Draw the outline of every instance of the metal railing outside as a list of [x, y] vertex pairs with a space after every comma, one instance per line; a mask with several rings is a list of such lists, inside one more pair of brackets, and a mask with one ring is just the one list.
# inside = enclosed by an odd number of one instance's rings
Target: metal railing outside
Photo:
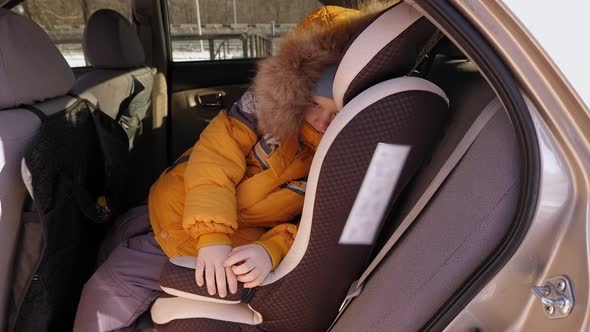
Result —
[[173, 51], [175, 54], [175, 50], [180, 52], [183, 48], [188, 51], [196, 49], [199, 49], [209, 55], [208, 59], [199, 59], [202, 60], [221, 60], [235, 58], [261, 58], [272, 55], [272, 39], [262, 35], [258, 34], [236, 33], [238, 34], [206, 34], [202, 35], [188, 34], [172, 35]]
[[[252, 33], [235, 33], [231, 34], [208, 34], [200, 35], [192, 34], [172, 35], [173, 61], [200, 61], [221, 60], [245, 58], [263, 58], [273, 54], [273, 37]], [[82, 66], [86, 65], [82, 49], [82, 39], [73, 37], [67, 37], [56, 39], [52, 37], [53, 41], [62, 52], [70, 64], [74, 66]]]

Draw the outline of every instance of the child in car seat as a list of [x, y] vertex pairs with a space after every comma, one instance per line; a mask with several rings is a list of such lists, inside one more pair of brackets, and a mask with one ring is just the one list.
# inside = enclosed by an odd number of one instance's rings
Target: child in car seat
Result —
[[[109, 331], [130, 326], [160, 294], [159, 273], [168, 258], [180, 256], [196, 256], [195, 282], [200, 286], [206, 286], [209, 294], [224, 297], [237, 291], [237, 282], [243, 282], [246, 289], [258, 286], [286, 255], [296, 235], [297, 227], [291, 222], [302, 212], [307, 175], [319, 141], [338, 111], [332, 95], [332, 88], [337, 62], [354, 33], [354, 29], [344, 27], [338, 35], [341, 40], [321, 40], [320, 29], [339, 29], [359, 14], [357, 10], [325, 5], [307, 17], [281, 46], [277, 54], [261, 62], [252, 87], [227, 111], [221, 111], [204, 130], [195, 146], [187, 151], [161, 175], [151, 188], [148, 201], [149, 217], [153, 233], [132, 237], [116, 248], [85, 285], [75, 321], [75, 331]], [[305, 34], [316, 44], [295, 41]]]
[[[297, 231], [296, 226], [290, 223], [302, 210], [306, 179], [314, 153], [324, 132], [339, 110], [332, 97], [332, 84], [336, 68], [334, 64], [323, 69], [305, 103], [301, 103], [301, 125], [292, 129], [299, 129], [299, 135], [284, 131], [292, 124], [278, 123], [272, 127], [274, 136], [262, 136], [255, 133], [256, 120], [260, 121], [260, 107], [256, 99], [257, 85], [267, 83], [255, 82], [254, 93], [248, 91], [229, 111], [218, 116], [206, 129], [195, 147], [184, 155], [181, 160], [189, 159], [185, 164], [176, 166], [162, 176], [152, 187], [149, 202], [150, 217], [156, 240], [169, 257], [192, 255], [198, 252], [195, 277], [199, 287], [206, 284], [209, 294], [223, 297], [227, 295], [226, 283], [233, 294], [237, 291], [237, 281], [242, 282], [247, 289], [258, 286], [287, 253]], [[268, 107], [273, 113], [279, 108]], [[183, 209], [175, 209], [184, 203]], [[179, 234], [171, 234], [177, 230], [181, 230]], [[286, 121], [281, 116], [278, 121]]]

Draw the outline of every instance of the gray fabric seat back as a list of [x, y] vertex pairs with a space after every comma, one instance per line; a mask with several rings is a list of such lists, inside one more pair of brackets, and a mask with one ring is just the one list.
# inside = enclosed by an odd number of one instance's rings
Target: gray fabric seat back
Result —
[[419, 177], [413, 192], [407, 200], [406, 211], [422, 192], [475, 118], [491, 102], [497, 103], [499, 109], [483, 130], [472, 146], [411, 227], [384, 259], [365, 285], [362, 293], [353, 301], [335, 326], [334, 331], [419, 331], [488, 258], [506, 235], [515, 214], [519, 193], [521, 161], [518, 151], [518, 142], [510, 120], [473, 64], [463, 60], [449, 60], [435, 65], [430, 79], [443, 88], [450, 98], [453, 117], [445, 138], [430, 163]]
[[[9, 291], [14, 283], [27, 283], [29, 280], [12, 279], [14, 274], [13, 261], [16, 252], [19, 235], [24, 228], [31, 227], [23, 216], [23, 210], [27, 197], [27, 189], [21, 175], [21, 161], [31, 142], [41, 125], [41, 117], [51, 115], [62, 110], [75, 102], [76, 98], [65, 96], [74, 84], [74, 76], [66, 61], [44, 31], [29, 19], [0, 8], [0, 85], [0, 300], [0, 328], [7, 327], [6, 306], [10, 297]], [[31, 105], [41, 112], [37, 115], [26, 108]], [[94, 98], [89, 94], [85, 94], [84, 98]]]
[[[88, 61], [96, 70], [84, 75], [77, 80], [73, 92], [77, 94], [89, 91], [97, 98], [99, 107], [105, 114], [118, 121], [128, 135], [131, 162], [130, 169], [128, 204], [135, 204], [146, 199], [149, 186], [166, 166], [165, 130], [163, 119], [166, 115], [166, 111], [154, 112], [153, 105], [160, 105], [163, 103], [152, 100], [156, 69], [145, 66], [145, 56], [143, 48], [135, 30], [128, 20], [116, 11], [108, 9], [103, 9], [95, 12], [89, 19], [84, 32], [83, 46], [85, 55]], [[161, 86], [161, 78], [156, 83]]]

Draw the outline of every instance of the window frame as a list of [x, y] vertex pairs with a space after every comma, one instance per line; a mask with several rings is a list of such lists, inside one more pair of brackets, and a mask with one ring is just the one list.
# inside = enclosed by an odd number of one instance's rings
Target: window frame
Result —
[[[209, 63], [213, 64], [216, 63], [232, 63], [236, 64], [245, 62], [256, 62], [267, 57], [272, 55], [273, 49], [273, 42], [272, 38], [268, 40], [270, 44], [270, 52], [263, 57], [256, 56], [252, 57], [248, 56], [229, 59], [198, 59], [194, 59], [183, 61], [174, 60], [173, 40], [171, 25], [172, 25], [170, 14], [169, 2], [175, 0], [160, 0], [161, 4], [166, 41], [166, 51], [169, 65], [182, 63], [186, 64]], [[282, 23], [273, 21], [276, 27], [280, 27]], [[245, 32], [241, 33], [226, 34], [229, 35], [248, 34]], [[265, 36], [258, 34], [252, 34], [252, 36], [259, 36], [264, 38]], [[215, 36], [215, 34], [208, 35], [204, 34], [201, 36]], [[323, 1], [316, 0], [321, 6]], [[249, 51], [253, 47], [248, 47]], [[281, 38], [281, 35], [276, 36]], [[199, 37], [197, 34], [195, 37]], [[259, 54], [258, 50], [256, 53]]]

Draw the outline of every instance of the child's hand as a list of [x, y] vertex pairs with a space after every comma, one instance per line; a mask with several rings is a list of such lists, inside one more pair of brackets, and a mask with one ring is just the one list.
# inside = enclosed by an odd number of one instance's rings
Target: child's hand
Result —
[[[228, 245], [214, 245], [211, 246], [200, 248], [198, 253], [195, 271], [195, 278], [198, 286], [203, 286], [205, 280], [206, 282], [209, 295], [214, 295], [216, 292], [216, 283], [219, 296], [223, 298], [227, 295], [226, 279], [230, 292], [234, 295], [237, 291], [237, 283], [235, 274], [232, 271], [230, 267], [224, 267], [223, 263], [232, 249], [232, 247]], [[205, 278], [203, 278], [203, 274], [205, 274]]]
[[238, 281], [243, 282], [245, 288], [253, 288], [261, 284], [270, 272], [272, 268], [272, 262], [270, 257], [266, 250], [260, 244], [250, 244], [234, 248], [230, 253], [228, 258], [224, 262], [224, 266], [231, 269], [236, 276]]

